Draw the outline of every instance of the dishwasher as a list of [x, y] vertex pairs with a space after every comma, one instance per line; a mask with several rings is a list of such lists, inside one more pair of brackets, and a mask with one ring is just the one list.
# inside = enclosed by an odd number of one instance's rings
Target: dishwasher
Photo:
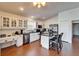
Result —
[[30, 34], [28, 33], [23, 33], [23, 44], [25, 44], [29, 43], [30, 39]]

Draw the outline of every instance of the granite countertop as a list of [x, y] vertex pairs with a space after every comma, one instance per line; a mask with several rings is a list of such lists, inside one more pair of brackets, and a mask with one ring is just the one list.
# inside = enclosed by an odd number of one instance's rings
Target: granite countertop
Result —
[[48, 33], [44, 33], [41, 35], [46, 36], [48, 36], [51, 37], [56, 35], [51, 35]]
[[56, 36], [52, 35], [54, 36], [51, 35], [50, 37], [49, 33], [45, 33], [40, 36], [45, 36], [50, 38], [48, 39], [51, 39]]
[[49, 33], [44, 33], [41, 35], [45, 36], [49, 36]]
[[46, 36], [52, 37], [53, 36], [48, 33], [44, 33], [41, 35]]
[[[7, 35], [4, 37], [0, 37], [0, 38], [4, 38], [9, 37], [16, 36], [18, 35]], [[21, 35], [23, 34], [18, 34]]]
[[27, 33], [22, 33], [25, 34], [36, 33], [40, 33], [38, 32], [25, 32]]

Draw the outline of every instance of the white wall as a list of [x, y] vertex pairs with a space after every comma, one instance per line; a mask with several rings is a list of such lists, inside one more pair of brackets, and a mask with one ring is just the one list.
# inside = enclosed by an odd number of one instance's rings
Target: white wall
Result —
[[44, 26], [45, 28], [49, 28], [49, 25], [52, 24], [58, 24], [58, 16], [54, 16], [56, 17], [52, 17], [52, 18], [47, 20], [44, 22]]
[[72, 43], [72, 20], [79, 20], [79, 8], [74, 8], [76, 9], [69, 10], [59, 13], [58, 18], [59, 22], [58, 20], [59, 24], [59, 33], [63, 32], [64, 33], [63, 37], [63, 41], [68, 41], [66, 42]]
[[43, 22], [45, 21], [40, 20], [36, 20], [39, 25], [43, 25]]

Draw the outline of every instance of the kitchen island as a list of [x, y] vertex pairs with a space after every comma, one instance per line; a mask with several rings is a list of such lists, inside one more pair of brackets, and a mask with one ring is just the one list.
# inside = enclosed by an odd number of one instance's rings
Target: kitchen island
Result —
[[55, 38], [55, 35], [51, 36], [50, 37], [49, 33], [45, 33], [41, 35], [41, 46], [47, 49], [49, 49], [50, 38], [51, 40], [54, 36]]

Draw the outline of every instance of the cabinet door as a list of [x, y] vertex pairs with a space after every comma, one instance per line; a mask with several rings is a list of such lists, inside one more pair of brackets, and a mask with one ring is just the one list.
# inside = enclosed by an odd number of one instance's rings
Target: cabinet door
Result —
[[17, 24], [16, 20], [12, 20], [11, 23], [11, 27], [14, 27], [15, 28]]
[[0, 40], [0, 43], [5, 43], [5, 40]]
[[23, 45], [23, 35], [18, 35], [17, 37], [16, 46], [18, 47]]
[[19, 20], [19, 25], [18, 23], [19, 28], [23, 28], [23, 21], [21, 20]]
[[36, 36], [36, 40], [39, 40], [40, 36], [38, 33]]
[[34, 42], [33, 41], [39, 40], [39, 36], [40, 38], [39, 33], [33, 33], [31, 34], [30, 35], [30, 42]]
[[10, 26], [10, 21], [9, 17], [2, 17], [2, 27], [5, 28], [9, 28]]
[[36, 21], [30, 20], [27, 22], [27, 27], [29, 30], [33, 30], [36, 29]]
[[27, 28], [27, 20], [24, 20], [24, 28]]
[[30, 34], [30, 42], [31, 42], [35, 41], [35, 37], [34, 34]]

